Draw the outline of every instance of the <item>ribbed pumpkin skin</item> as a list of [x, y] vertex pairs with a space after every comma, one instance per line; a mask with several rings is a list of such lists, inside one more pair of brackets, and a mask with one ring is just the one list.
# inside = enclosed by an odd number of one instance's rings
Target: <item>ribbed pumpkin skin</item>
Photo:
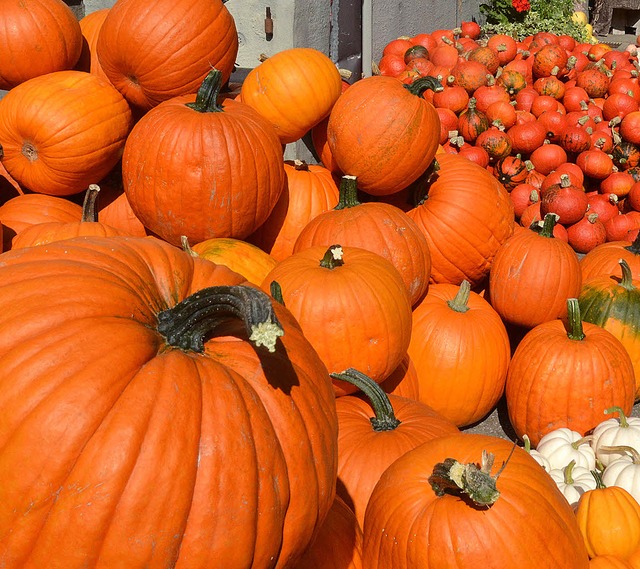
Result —
[[17, 86], [0, 100], [0, 143], [4, 150], [3, 166], [24, 187], [38, 193], [60, 196], [72, 195], [86, 190], [89, 184], [98, 182], [117, 164], [122, 155], [125, 142], [133, 124], [131, 109], [125, 100], [113, 86], [89, 73], [71, 70], [52, 73], [34, 78]]
[[507, 331], [500, 317], [484, 298], [471, 291], [467, 304], [469, 310], [459, 313], [447, 304], [456, 297], [460, 287], [445, 283], [431, 284], [427, 294], [413, 310], [412, 336], [408, 352], [419, 376], [419, 396], [421, 401], [428, 405], [458, 426], [468, 425], [480, 420], [494, 408], [503, 393], [510, 357], [510, 344]]
[[356, 82], [341, 95], [332, 109], [327, 128], [327, 140], [334, 160], [343, 173], [357, 177], [359, 186], [363, 191], [373, 195], [387, 195], [395, 193], [410, 185], [425, 171], [433, 159], [439, 142], [440, 122], [434, 107], [423, 98], [412, 94], [396, 78], [385, 76], [372, 76]]
[[240, 92], [241, 100], [262, 114], [274, 127], [283, 144], [294, 142], [300, 138], [328, 115], [342, 91], [342, 79], [334, 62], [325, 54], [315, 49], [306, 47], [297, 47], [281, 51], [271, 56], [250, 71], [244, 80]]
[[[406, 354], [411, 334], [411, 308], [407, 291], [398, 272], [386, 259], [375, 253], [356, 247], [343, 247], [343, 265], [330, 269], [319, 265], [328, 247], [314, 246], [296, 253], [280, 262], [267, 276], [262, 284], [263, 290], [269, 292], [272, 281], [279, 283], [282, 289], [284, 303], [298, 321], [305, 334], [331, 373], [339, 373], [352, 366], [379, 383], [394, 371]], [[334, 380], [336, 394], [340, 396], [356, 391], [356, 387], [339, 380]]]
[[3, 0], [0, 15], [0, 52], [3, 56], [0, 60], [0, 89], [8, 90], [27, 80], [41, 75], [73, 68], [80, 56], [82, 48], [82, 33], [77, 19], [69, 7], [61, 0]]
[[437, 180], [430, 185], [426, 201], [408, 211], [409, 216], [415, 221], [427, 237], [431, 258], [431, 281], [438, 283], [459, 284], [466, 279], [474, 286], [480, 284], [488, 274], [497, 250], [513, 233], [514, 221], [513, 205], [507, 192], [491, 174], [483, 168], [461, 156], [445, 154], [438, 154], [439, 169]]
[[602, 421], [604, 410], [618, 405], [626, 415], [631, 412], [634, 400], [635, 386], [633, 367], [630, 357], [618, 339], [606, 330], [588, 322], [583, 323], [585, 339], [581, 341], [570, 339], [560, 319], [543, 323], [530, 330], [519, 343], [512, 358], [507, 377], [505, 393], [510, 421], [519, 437], [528, 435], [534, 447], [543, 435], [557, 428], [566, 427], [584, 434]]
[[100, 30], [96, 46], [98, 60], [108, 78], [130, 103], [142, 109], [147, 110], [167, 99], [196, 92], [211, 68], [216, 68], [222, 72], [224, 83], [230, 78], [238, 48], [238, 38], [234, 19], [221, 0], [155, 0], [151, 3], [141, 0], [119, 0], [112, 7]]
[[194, 94], [164, 102], [145, 114], [133, 128], [125, 146], [122, 165], [124, 189], [133, 211], [147, 228], [170, 243], [180, 245], [181, 236], [186, 235], [192, 244], [216, 237], [246, 238], [267, 219], [284, 188], [285, 178], [281, 146], [273, 129], [255, 110], [237, 100], [225, 99], [222, 111], [201, 113], [185, 106], [196, 99]]
[[482, 450], [494, 453], [495, 459], [492, 475], [496, 473], [513, 448], [511, 441], [479, 434], [455, 434], [434, 439], [407, 453], [392, 464], [383, 474], [371, 497], [365, 516], [363, 565], [369, 569], [466, 569], [470, 567], [481, 567], [489, 569], [588, 569], [588, 556], [571, 507], [544, 470], [523, 449], [515, 449], [510, 461], [498, 479], [497, 487], [501, 495], [490, 508], [475, 508], [459, 498], [448, 494], [438, 498], [427, 482], [435, 464], [451, 457], [462, 463], [480, 462]]
[[489, 298], [491, 304], [506, 322], [520, 326], [530, 328], [547, 321], [567, 316], [567, 299], [577, 297], [580, 292], [582, 280], [578, 258], [572, 248], [563, 240], [553, 237], [545, 237], [529, 229], [515, 233], [497, 252], [489, 277]]
[[78, 221], [76, 222], [50, 222], [29, 226], [19, 233], [14, 239], [12, 245], [12, 249], [18, 249], [26, 247], [45, 245], [55, 241], [60, 241], [76, 237], [83, 236], [111, 237], [120, 235], [121, 236], [128, 235], [124, 232], [101, 222], [88, 222]]
[[337, 424], [333, 390], [326, 370], [285, 309], [274, 307], [285, 331], [274, 353], [251, 347], [241, 324], [231, 323], [205, 344], [204, 354], [171, 348], [157, 330], [157, 313], [205, 286], [243, 283], [243, 278], [225, 268], [195, 258], [155, 238], [78, 238], [3, 254], [0, 263], [0, 328], [3, 340], [0, 349], [0, 475], [0, 557], [5, 568], [79, 569], [89, 567], [205, 569], [210, 568], [282, 567], [302, 553], [333, 501], [337, 458]]
[[369, 402], [357, 395], [349, 395], [336, 399], [339, 429], [338, 444], [338, 479], [337, 492], [354, 510], [359, 524], [363, 526], [366, 507], [375, 485], [384, 471], [399, 457], [423, 443], [437, 437], [457, 433], [458, 429], [453, 423], [423, 403], [392, 395], [388, 396], [396, 418], [401, 422], [396, 429], [388, 431], [377, 431], [373, 429], [370, 419], [374, 414]]
[[299, 561], [293, 565], [291, 569], [325, 569], [329, 567], [337, 569], [363, 569], [362, 562], [362, 530], [355, 517], [353, 512], [340, 497], [336, 496], [335, 500], [326, 517], [315, 540]]
[[331, 209], [338, 203], [338, 187], [330, 171], [321, 165], [307, 164], [303, 166], [287, 159], [284, 166], [286, 175], [286, 184], [278, 201], [266, 221], [248, 239], [257, 245], [279, 261], [289, 256], [293, 253], [296, 240], [303, 229], [310, 221], [318, 215]]
[[633, 288], [628, 289], [620, 285], [618, 280], [608, 277], [595, 277], [584, 283], [578, 299], [583, 320], [597, 325], [609, 331], [619, 339], [629, 354], [632, 360], [636, 379], [636, 398], [640, 397], [640, 291], [638, 287], [640, 281], [634, 280], [632, 284]]

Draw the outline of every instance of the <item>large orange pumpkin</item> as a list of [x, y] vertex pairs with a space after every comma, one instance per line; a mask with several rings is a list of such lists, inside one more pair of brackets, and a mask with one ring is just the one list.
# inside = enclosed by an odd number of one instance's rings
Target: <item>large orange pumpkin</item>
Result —
[[342, 91], [342, 78], [334, 62], [325, 54], [315, 49], [307, 47], [296, 47], [283, 50], [269, 57], [249, 72], [243, 82], [240, 93], [241, 100], [265, 116], [274, 127], [283, 145], [299, 139], [328, 115]]
[[420, 188], [421, 196], [420, 203], [407, 212], [426, 235], [431, 256], [431, 281], [438, 283], [460, 284], [466, 279], [475, 287], [484, 281], [488, 274], [498, 249], [513, 234], [514, 222], [513, 204], [504, 187], [485, 169], [461, 156], [449, 154], [438, 154], [439, 169], [428, 181], [425, 188]]
[[111, 8], [100, 30], [96, 46], [99, 63], [109, 79], [132, 105], [147, 110], [167, 99], [196, 92], [212, 67], [221, 70], [223, 83], [227, 82], [233, 69], [238, 49], [238, 37], [234, 20], [222, 0], [156, 0], [149, 2], [142, 0], [119, 0]]
[[581, 321], [578, 299], [568, 299], [568, 323], [555, 319], [539, 324], [524, 335], [514, 353], [509, 367], [505, 389], [505, 395], [510, 421], [518, 437], [528, 436], [535, 447], [546, 433], [565, 426], [584, 435], [602, 421], [603, 411], [614, 406], [620, 407], [626, 415], [631, 413], [636, 388], [632, 361], [622, 343], [610, 332], [594, 324]]
[[0, 417], [0, 557], [5, 568], [81, 569], [89, 566], [141, 568], [155, 567], [204, 568], [289, 567], [307, 547], [334, 500], [337, 461], [337, 422], [333, 389], [326, 369], [288, 312], [230, 270], [192, 256], [156, 238], [80, 238], [4, 253], [0, 262]]
[[439, 142], [440, 121], [434, 107], [421, 96], [425, 88], [433, 83], [433, 78], [425, 78], [414, 82], [412, 88], [392, 77], [378, 75], [359, 80], [346, 90], [337, 100], [331, 112], [327, 128], [327, 140], [334, 160], [343, 173], [357, 177], [360, 188], [365, 192], [375, 195], [388, 195], [398, 192], [419, 178], [432, 162]]
[[133, 123], [131, 109], [120, 93], [110, 84], [92, 74], [80, 71], [71, 70], [51, 73], [30, 79], [12, 89], [0, 101], [0, 144], [4, 151], [3, 163], [9, 173], [23, 186], [34, 192], [60, 196], [76, 194], [86, 190], [89, 184], [99, 182], [120, 161], [125, 142]]
[[[491, 569], [588, 569], [588, 557], [573, 511], [551, 478], [530, 455], [507, 440], [486, 435], [461, 433], [435, 438], [408, 452], [394, 462], [382, 475], [372, 494], [365, 515], [363, 565], [369, 569], [465, 569], [476, 567]], [[457, 479], [466, 492], [452, 482], [444, 489], [441, 475], [453, 466], [460, 471]], [[486, 481], [490, 496], [481, 496], [470, 483], [472, 478]], [[496, 480], [499, 470], [508, 458], [508, 462]]]
[[[383, 381], [396, 369], [406, 355], [411, 333], [411, 308], [408, 293], [398, 272], [391, 263], [376, 253], [357, 247], [343, 247], [337, 244], [330, 247], [314, 246], [298, 252], [279, 262], [262, 283], [263, 290], [270, 291], [274, 281], [280, 285], [284, 303], [298, 321], [305, 334], [331, 372], [341, 372], [348, 368], [355, 368], [378, 382]], [[334, 379], [337, 396], [357, 391], [354, 386]]]
[[203, 83], [197, 95], [187, 95], [166, 101], [145, 114], [133, 128], [125, 146], [122, 165], [124, 189], [134, 213], [151, 232], [176, 245], [180, 245], [182, 236], [186, 236], [191, 244], [215, 237], [245, 238], [260, 226], [270, 214], [282, 192], [286, 180], [281, 146], [272, 126], [252, 108], [241, 102], [228, 98], [219, 106], [217, 101], [222, 73], [214, 69]]
[[61, 0], [3, 0], [0, 12], [0, 83], [0, 89], [8, 90], [29, 79], [53, 72], [72, 69], [80, 57], [82, 48], [82, 35], [80, 26], [72, 10]]

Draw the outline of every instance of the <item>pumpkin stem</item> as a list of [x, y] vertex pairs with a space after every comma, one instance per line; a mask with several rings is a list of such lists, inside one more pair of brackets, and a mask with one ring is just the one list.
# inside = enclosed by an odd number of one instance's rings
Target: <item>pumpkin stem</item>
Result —
[[270, 293], [273, 298], [280, 304], [284, 306], [285, 305], [281, 286], [278, 282], [274, 280], [270, 284]]
[[463, 280], [460, 285], [457, 293], [453, 300], [448, 300], [447, 305], [453, 310], [460, 313], [466, 313], [469, 309], [468, 302], [470, 297], [471, 285], [469, 281]]
[[624, 249], [625, 249], [636, 255], [640, 255], [640, 231], [637, 236], [635, 238], [631, 245], [624, 247]]
[[590, 471], [596, 482], [596, 487], [597, 489], [601, 489], [606, 488], [605, 484], [603, 482], [601, 473], [594, 469], [595, 470], [590, 470]]
[[489, 506], [495, 503], [501, 494], [496, 485], [497, 480], [512, 456], [516, 445], [514, 445], [509, 456], [495, 476], [490, 474], [495, 456], [483, 450], [481, 466], [474, 463], [463, 464], [452, 458], [448, 458], [434, 466], [434, 469], [428, 480], [437, 496], [441, 496], [447, 493], [462, 494], [468, 497], [475, 504], [479, 506]]
[[575, 467], [576, 463], [575, 459], [572, 459], [568, 465], [564, 468], [563, 473], [563, 479], [565, 484], [570, 485], [574, 483], [574, 480], [572, 475], [574, 467]]
[[607, 452], [623, 453], [627, 453], [631, 456], [633, 464], [640, 464], [640, 453], [633, 447], [625, 445], [616, 445], [614, 446], [603, 446], [599, 447], [598, 451]]
[[81, 222], [98, 222], [98, 214], [96, 210], [96, 204], [98, 195], [100, 191], [100, 187], [96, 184], [90, 184], [85, 194], [82, 209]]
[[618, 413], [620, 426], [622, 428], [628, 428], [629, 424], [626, 415], [621, 407], [617, 406], [612, 406], [604, 411], [605, 415], [616, 413]]
[[338, 203], [334, 208], [334, 210], [338, 210], [345, 209], [357, 206], [362, 204], [358, 201], [357, 192], [357, 177], [350, 175], [342, 176], [339, 188], [339, 199]]
[[576, 298], [571, 298], [567, 300], [569, 329], [567, 335], [570, 339], [580, 341], [584, 340], [585, 336], [583, 329], [582, 321], [578, 301]]
[[309, 166], [307, 162], [303, 160], [299, 159], [295, 159], [293, 162], [294, 169], [297, 171], [309, 171]]
[[545, 214], [543, 222], [535, 221], [531, 225], [530, 229], [537, 231], [540, 236], [550, 238], [554, 238], [553, 231], [557, 221], [558, 215], [552, 212]]
[[214, 68], [207, 75], [203, 81], [197, 93], [195, 102], [191, 103], [186, 103], [186, 106], [198, 112], [204, 113], [209, 112], [222, 112], [223, 108], [217, 102], [222, 85], [222, 75], [221, 71]]
[[320, 262], [320, 266], [332, 270], [335, 268], [344, 264], [343, 258], [343, 250], [341, 245], [333, 245], [328, 248]]
[[193, 257], [197, 257], [199, 256], [191, 247], [188, 240], [188, 237], [182, 234], [181, 239], [181, 246], [183, 251]]
[[243, 321], [250, 341], [257, 347], [264, 346], [271, 352], [275, 352], [276, 339], [284, 333], [275, 313], [269, 296], [261, 290], [247, 286], [214, 286], [203, 289], [193, 294], [174, 306], [158, 313], [157, 331], [163, 335], [169, 345], [185, 350], [203, 352], [206, 339], [212, 337], [217, 327], [230, 319], [239, 319]]
[[359, 388], [365, 395], [369, 401], [374, 412], [375, 416], [370, 418], [373, 429], [378, 432], [394, 430], [402, 423], [395, 417], [394, 411], [388, 396], [378, 384], [369, 377], [361, 372], [353, 368], [349, 368], [341, 373], [331, 373], [330, 376], [335, 379], [345, 381]]
[[619, 259], [619, 263], [622, 271], [622, 278], [619, 284], [623, 288], [628, 291], [635, 290], [635, 287], [633, 283], [633, 276], [630, 267], [628, 263], [625, 259]]
[[440, 81], [435, 77], [429, 76], [425, 76], [417, 79], [410, 84], [404, 84], [404, 87], [416, 96], [422, 96], [425, 91], [430, 89], [436, 92], [444, 91], [444, 87]]

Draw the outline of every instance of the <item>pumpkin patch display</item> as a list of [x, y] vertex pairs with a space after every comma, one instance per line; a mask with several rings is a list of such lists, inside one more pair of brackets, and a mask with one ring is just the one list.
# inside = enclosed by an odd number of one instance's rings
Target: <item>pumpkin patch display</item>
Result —
[[74, 569], [92, 565], [137, 567], [162, 566], [287, 567], [305, 551], [333, 504], [337, 469], [337, 418], [329, 373], [287, 310], [230, 269], [192, 256], [156, 238], [80, 237], [64, 241], [2, 253], [0, 260], [0, 328], [3, 340], [0, 349], [0, 413], [3, 427], [0, 431], [0, 557], [6, 567], [56, 567]]
[[124, 190], [135, 214], [148, 229], [168, 242], [179, 246], [183, 235], [193, 244], [215, 237], [245, 239], [268, 218], [283, 190], [286, 178], [281, 145], [272, 126], [253, 109], [244, 103], [227, 98], [219, 105], [218, 99], [222, 78], [221, 71], [212, 70], [196, 95], [186, 95], [166, 101], [145, 114], [136, 124], [126, 142], [122, 162]]

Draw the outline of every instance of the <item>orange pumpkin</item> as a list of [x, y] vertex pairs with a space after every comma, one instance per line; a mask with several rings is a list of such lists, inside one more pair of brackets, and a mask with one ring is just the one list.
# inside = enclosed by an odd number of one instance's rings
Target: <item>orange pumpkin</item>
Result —
[[297, 47], [283, 50], [269, 57], [249, 72], [242, 84], [240, 94], [242, 101], [252, 107], [266, 118], [274, 127], [283, 145], [299, 139], [329, 114], [334, 104], [342, 92], [342, 79], [334, 62], [325, 54], [315, 49], [307, 47]]
[[100, 30], [96, 46], [98, 60], [108, 78], [131, 104], [143, 110], [147, 110], [165, 100], [181, 95], [195, 93], [206, 76], [213, 67], [221, 71], [223, 84], [229, 80], [238, 50], [238, 36], [234, 20], [222, 0], [154, 0], [153, 4], [135, 0], [119, 0], [111, 8]]
[[388, 195], [398, 192], [412, 183], [424, 172], [433, 160], [439, 141], [440, 124], [436, 109], [420, 95], [426, 88], [434, 85], [433, 78], [422, 78], [407, 86], [393, 77], [383, 76], [373, 76], [357, 81], [338, 98], [331, 112], [327, 128], [327, 138], [332, 157], [343, 173], [357, 177], [361, 190], [373, 195]]
[[110, 172], [121, 158], [125, 142], [133, 123], [131, 109], [125, 100], [112, 85], [89, 73], [71, 70], [46, 74], [29, 80], [12, 89], [0, 101], [0, 143], [4, 151], [3, 163], [9, 173], [23, 186], [35, 192], [60, 196], [76, 194], [85, 190], [92, 183], [96, 183]]
[[2, 332], [0, 387], [0, 479], [0, 556], [5, 566], [77, 569], [88, 565], [108, 567], [289, 567], [306, 549], [334, 500], [337, 459], [337, 422], [333, 390], [326, 369], [287, 311], [227, 268], [192, 257], [157, 238], [82, 237], [1, 254], [0, 328]]
[[82, 216], [82, 210], [81, 206], [69, 200], [59, 197], [40, 194], [24, 194], [12, 198], [0, 206], [0, 221], [3, 225], [3, 250], [6, 251], [12, 248], [12, 242], [16, 235], [28, 227], [37, 224], [49, 222], [79, 222]]
[[[569, 569], [588, 569], [588, 556], [573, 511], [551, 478], [530, 455], [507, 440], [486, 435], [461, 433], [439, 437], [425, 443], [401, 456], [383, 473], [371, 496], [365, 515], [364, 532], [364, 564], [367, 569], [461, 569], [470, 567], [536, 569], [541, 567]], [[483, 483], [489, 491], [481, 492], [474, 481]]]
[[578, 300], [568, 299], [568, 326], [559, 319], [546, 321], [527, 332], [520, 341], [511, 359], [506, 381], [505, 396], [510, 421], [518, 437], [528, 436], [535, 447], [547, 432], [564, 426], [584, 435], [601, 422], [604, 410], [617, 405], [626, 414], [631, 413], [635, 392], [635, 381], [632, 360], [621, 342], [608, 331], [594, 324], [581, 321]]
[[584, 282], [593, 277], [599, 277], [616, 276], [621, 278], [622, 274], [619, 260], [624, 259], [630, 267], [633, 278], [640, 279], [640, 232], [633, 242], [627, 241], [610, 241], [600, 245], [590, 251], [580, 260], [580, 264]]
[[29, 79], [53, 72], [72, 69], [80, 57], [82, 46], [82, 33], [77, 19], [69, 6], [61, 0], [4, 0], [0, 12], [0, 82], [0, 89], [8, 90]]
[[280, 143], [271, 125], [253, 109], [244, 103], [227, 98], [219, 106], [217, 101], [222, 73], [214, 69], [203, 83], [197, 95], [187, 95], [166, 101], [145, 114], [136, 124], [126, 142], [122, 164], [124, 189], [134, 213], [150, 231], [175, 245], [180, 245], [182, 236], [195, 243], [216, 237], [245, 238], [258, 228], [269, 216], [282, 192], [286, 180]]
[[337, 492], [353, 510], [360, 525], [364, 525], [365, 511], [371, 494], [382, 473], [399, 457], [423, 443], [437, 437], [457, 433], [458, 429], [453, 423], [423, 403], [392, 395], [385, 395], [380, 386], [356, 370], [352, 369], [339, 374], [333, 374], [332, 378], [353, 383], [362, 393], [339, 397], [336, 401], [338, 420], [338, 471]]
[[[188, 248], [193, 254], [217, 264], [221, 264], [240, 274], [248, 281], [256, 285], [260, 286], [266, 276], [277, 264], [276, 259], [257, 247], [244, 241], [230, 238], [211, 238], [193, 245]], [[184, 246], [188, 247], [185, 242]]]
[[[279, 262], [262, 283], [263, 290], [270, 291], [273, 280], [280, 285], [284, 303], [298, 321], [305, 334], [331, 372], [341, 372], [348, 368], [356, 368], [378, 382], [384, 381], [397, 367], [407, 352], [411, 333], [411, 308], [408, 293], [399, 274], [390, 262], [377, 254], [361, 248], [335, 245], [328, 248], [324, 246], [314, 246], [298, 252]], [[337, 395], [355, 392], [356, 388], [347, 383], [333, 380]]]
[[280, 197], [268, 218], [248, 239], [272, 256], [275, 260], [281, 260], [291, 255], [294, 251], [294, 245], [300, 233], [311, 220], [337, 205], [339, 196], [338, 187], [330, 171], [324, 167], [299, 160], [291, 161], [287, 160], [284, 164], [286, 179], [286, 184]]
[[504, 187], [485, 169], [461, 156], [440, 154], [438, 160], [439, 168], [424, 189], [420, 188], [420, 203], [408, 211], [409, 216], [416, 222], [427, 238], [431, 259], [431, 282], [458, 284], [467, 279], [474, 287], [485, 281], [498, 249], [513, 234], [514, 220], [513, 205]]
[[408, 352], [419, 376], [419, 399], [458, 426], [469, 425], [485, 417], [495, 406], [503, 393], [510, 357], [510, 345], [507, 331], [497, 312], [479, 295], [471, 291], [469, 281], [464, 281], [460, 286], [444, 283], [432, 284], [427, 294], [413, 310], [412, 336]]
[[598, 480], [598, 485], [595, 489], [586, 491], [580, 498], [576, 507], [576, 518], [590, 557], [595, 557], [599, 555], [610, 555], [620, 557], [624, 559], [631, 556], [640, 546], [640, 505], [632, 495], [622, 487], [614, 486], [605, 487], [596, 473]]
[[93, 11], [86, 15], [79, 21], [83, 37], [83, 45], [80, 57], [76, 65], [76, 69], [83, 71], [92, 73], [105, 80], [109, 81], [100, 64], [98, 59], [96, 46], [100, 30], [109, 12], [110, 8], [104, 8]]
[[506, 322], [519, 326], [530, 328], [547, 321], [566, 316], [568, 298], [577, 297], [580, 292], [582, 281], [578, 259], [572, 248], [564, 240], [554, 238], [555, 214], [546, 214], [543, 226], [516, 232], [497, 252], [489, 277], [489, 302]]
[[53, 242], [80, 236], [102, 236], [107, 237], [126, 234], [124, 232], [103, 223], [97, 221], [96, 203], [100, 189], [99, 185], [91, 184], [85, 194], [81, 219], [73, 222], [66, 222], [52, 221], [29, 226], [15, 236], [12, 243], [12, 249], [43, 245]]

